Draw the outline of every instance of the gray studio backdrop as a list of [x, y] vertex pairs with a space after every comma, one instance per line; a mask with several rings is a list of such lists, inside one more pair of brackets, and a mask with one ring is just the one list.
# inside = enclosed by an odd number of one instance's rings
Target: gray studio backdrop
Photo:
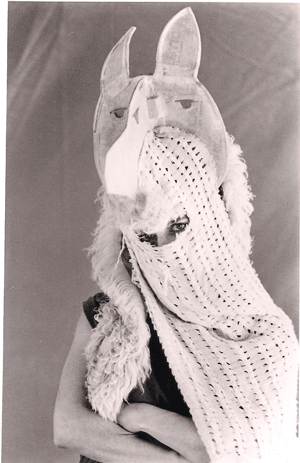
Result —
[[3, 463], [68, 463], [79, 461], [73, 452], [54, 448], [52, 441], [52, 413], [60, 375], [72, 339], [82, 302], [98, 290], [90, 278], [90, 265], [85, 248], [91, 244], [93, 231], [98, 217], [98, 205], [93, 202], [100, 185], [93, 161], [92, 132], [93, 112], [99, 95], [99, 76], [104, 59], [113, 46], [132, 25], [137, 26], [131, 45], [131, 75], [153, 72], [158, 38], [167, 21], [183, 7], [191, 5], [201, 30], [203, 52], [199, 78], [212, 95], [221, 111], [228, 131], [242, 147], [248, 165], [250, 181], [255, 195], [252, 233], [254, 237], [252, 260], [263, 283], [277, 304], [289, 314], [297, 326], [298, 299], [297, 186], [298, 177], [299, 71], [299, 4], [157, 3], [85, 3], [11, 2], [8, 6], [8, 85], [6, 241], [3, 443]]

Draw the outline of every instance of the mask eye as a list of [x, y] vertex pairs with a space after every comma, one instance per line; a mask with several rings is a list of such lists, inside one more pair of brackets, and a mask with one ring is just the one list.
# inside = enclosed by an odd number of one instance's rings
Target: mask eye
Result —
[[125, 112], [127, 108], [118, 108], [111, 111], [111, 114], [114, 114], [115, 117], [119, 119], [122, 119], [124, 116]]
[[180, 100], [174, 100], [179, 103], [183, 109], [189, 109], [192, 105], [192, 104], [194, 101], [190, 99], [184, 99]]

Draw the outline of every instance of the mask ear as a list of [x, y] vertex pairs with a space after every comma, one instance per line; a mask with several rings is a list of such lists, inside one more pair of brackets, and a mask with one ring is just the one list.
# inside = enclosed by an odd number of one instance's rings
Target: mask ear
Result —
[[158, 46], [156, 60], [156, 67], [154, 75], [158, 77], [169, 76], [173, 76], [192, 77], [197, 79], [198, 70], [200, 65], [201, 51], [201, 42], [199, 29], [193, 13], [190, 7], [184, 9], [174, 16], [164, 29], [161, 35]]
[[121, 92], [129, 84], [129, 46], [132, 36], [136, 29], [135, 27], [131, 27], [124, 35], [110, 52], [103, 66], [101, 76], [101, 92], [107, 92], [109, 96], [113, 98]]

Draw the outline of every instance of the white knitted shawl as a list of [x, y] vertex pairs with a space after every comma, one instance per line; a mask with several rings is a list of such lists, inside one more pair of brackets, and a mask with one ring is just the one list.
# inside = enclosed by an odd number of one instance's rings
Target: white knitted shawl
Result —
[[[214, 163], [207, 149], [196, 136], [172, 129], [166, 138], [157, 138], [151, 131], [145, 141], [139, 162], [140, 212], [137, 204], [128, 221], [128, 209], [119, 207], [117, 212], [108, 212], [98, 230], [94, 246], [94, 267], [102, 287], [112, 300], [98, 316], [99, 325], [94, 331], [87, 352], [89, 370], [87, 380], [89, 399], [93, 407], [103, 417], [115, 420], [121, 405], [133, 387], [142, 383], [149, 372], [148, 333], [143, 306], [148, 310], [171, 369], [189, 409], [200, 436], [213, 463], [291, 462], [296, 428], [297, 345], [291, 321], [274, 303], [263, 287], [249, 260], [249, 228], [243, 231], [236, 217], [232, 218], [238, 211], [228, 206], [230, 194], [226, 190], [226, 178], [224, 183], [225, 201], [219, 196]], [[189, 225], [173, 242], [156, 248], [140, 240], [140, 232], [155, 233], [171, 220], [185, 216], [189, 217]], [[133, 268], [132, 286], [119, 258], [121, 235], [129, 250]], [[107, 249], [97, 254], [100, 239], [106, 241]], [[249, 211], [237, 207], [246, 224]], [[115, 242], [115, 251], [107, 252], [109, 239]], [[116, 211], [115, 203], [110, 210]]]

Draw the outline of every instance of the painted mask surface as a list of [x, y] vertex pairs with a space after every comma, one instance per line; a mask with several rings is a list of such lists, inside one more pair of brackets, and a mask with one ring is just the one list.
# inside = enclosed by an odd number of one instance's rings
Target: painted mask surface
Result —
[[190, 8], [186, 8], [176, 15], [167, 25], [162, 33], [158, 46], [154, 76], [129, 77], [129, 43], [135, 28], [130, 29], [112, 50], [104, 65], [101, 77], [101, 95], [96, 111], [94, 125], [94, 143], [95, 161], [100, 178], [105, 185], [107, 193], [124, 195], [134, 199], [137, 187], [138, 160], [146, 134], [151, 130], [163, 137], [166, 127], [176, 127], [196, 135], [206, 146], [215, 161], [218, 185], [222, 183], [225, 175], [227, 159], [226, 131], [219, 111], [211, 96], [197, 78], [200, 63], [201, 51], [200, 33], [194, 16]]

